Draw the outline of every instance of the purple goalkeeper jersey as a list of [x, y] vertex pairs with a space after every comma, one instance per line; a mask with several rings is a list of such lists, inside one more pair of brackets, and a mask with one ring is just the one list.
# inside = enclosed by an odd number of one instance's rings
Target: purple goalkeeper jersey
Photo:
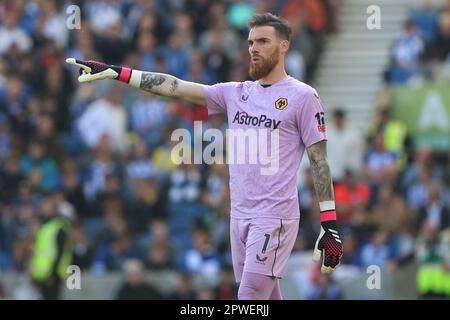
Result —
[[[281, 80], [269, 86], [264, 87], [257, 81], [219, 83], [211, 86], [205, 86], [204, 92], [209, 115], [220, 113], [226, 113], [228, 118], [229, 131], [235, 132], [256, 133], [266, 132], [258, 138], [266, 137], [267, 150], [260, 149], [254, 150], [254, 146], [265, 147], [265, 143], [248, 143], [243, 151], [241, 147], [244, 140], [235, 139], [234, 149], [226, 152], [235, 154], [235, 159], [228, 159], [230, 179], [231, 216], [240, 219], [263, 217], [289, 219], [298, 219], [300, 214], [296, 181], [296, 176], [305, 148], [327, 138], [324, 121], [324, 111], [317, 93], [312, 87], [289, 76]], [[257, 157], [262, 151], [266, 154], [278, 159], [278, 164], [275, 160], [271, 164], [272, 170], [263, 171], [270, 165], [263, 161], [250, 162], [251, 155]], [[239, 149], [246, 155], [244, 164], [236, 160]], [[276, 133], [278, 137], [278, 149], [269, 136]]]

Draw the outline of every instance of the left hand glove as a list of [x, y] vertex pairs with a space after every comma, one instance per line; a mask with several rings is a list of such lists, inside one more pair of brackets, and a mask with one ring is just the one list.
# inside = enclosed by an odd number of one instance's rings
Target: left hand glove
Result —
[[342, 242], [339, 236], [337, 227], [336, 220], [330, 220], [326, 221], [321, 221], [321, 230], [318, 238], [315, 244], [313, 255], [313, 261], [318, 262], [320, 261], [321, 255], [323, 252], [323, 262], [321, 268], [321, 273], [330, 273], [339, 265], [343, 252]]

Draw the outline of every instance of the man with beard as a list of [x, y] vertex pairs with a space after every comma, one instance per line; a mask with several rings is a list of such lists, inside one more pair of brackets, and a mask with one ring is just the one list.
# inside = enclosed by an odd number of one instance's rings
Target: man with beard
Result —
[[[265, 163], [229, 163], [231, 210], [230, 235], [233, 266], [236, 280], [239, 284], [238, 299], [282, 299], [279, 282], [297, 236], [300, 216], [296, 180], [296, 174], [305, 149], [309, 157], [314, 176], [315, 186], [321, 212], [321, 229], [313, 254], [313, 260], [319, 261], [323, 254], [322, 273], [329, 273], [339, 264], [342, 253], [342, 245], [338, 233], [332, 181], [326, 153], [326, 129], [324, 121], [324, 110], [317, 93], [313, 88], [287, 75], [284, 65], [284, 60], [290, 44], [291, 28], [286, 21], [270, 13], [253, 15], [249, 21], [248, 49], [251, 58], [249, 72], [254, 81], [220, 83], [210, 86], [181, 80], [171, 75], [135, 70], [125, 67], [113, 66], [94, 61], [81, 61], [71, 58], [66, 61], [81, 68], [79, 82], [85, 82], [108, 78], [116, 79], [151, 93], [172, 97], [207, 106], [209, 115], [220, 113], [227, 114], [229, 128], [248, 136], [264, 133], [261, 137], [271, 137], [263, 146], [271, 148], [271, 156], [277, 156], [277, 166], [271, 170], [264, 170]], [[263, 153], [261, 140], [256, 151], [242, 151], [245, 160]], [[228, 145], [228, 154], [235, 153], [235, 148]], [[250, 143], [249, 149], [255, 146]]]

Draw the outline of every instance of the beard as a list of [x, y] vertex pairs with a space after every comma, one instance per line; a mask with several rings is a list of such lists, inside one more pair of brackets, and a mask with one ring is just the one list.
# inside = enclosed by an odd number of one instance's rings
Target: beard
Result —
[[250, 76], [253, 80], [257, 80], [266, 77], [275, 67], [278, 64], [279, 60], [279, 48], [278, 48], [266, 59], [261, 57], [261, 61], [258, 63], [254, 63], [250, 61], [249, 67], [249, 71], [248, 71]]

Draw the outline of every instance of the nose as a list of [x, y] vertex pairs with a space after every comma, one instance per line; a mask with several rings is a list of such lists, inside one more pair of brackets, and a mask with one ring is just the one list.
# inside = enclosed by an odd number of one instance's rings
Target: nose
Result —
[[259, 52], [257, 47], [255, 43], [254, 43], [250, 45], [249, 46], [249, 50], [250, 54], [257, 54]]

